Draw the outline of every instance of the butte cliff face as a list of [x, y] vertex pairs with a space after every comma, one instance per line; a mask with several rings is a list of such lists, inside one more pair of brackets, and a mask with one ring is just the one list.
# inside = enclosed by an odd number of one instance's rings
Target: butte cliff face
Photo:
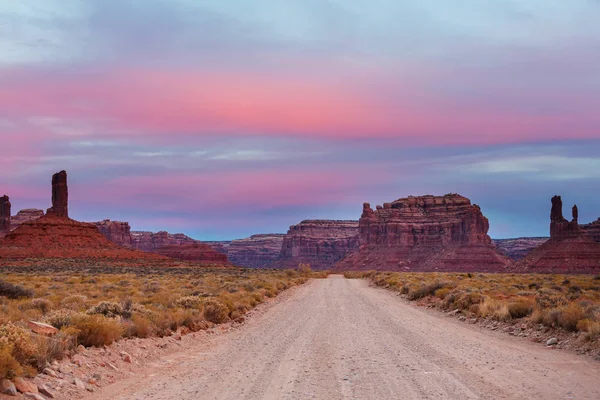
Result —
[[97, 228], [101, 234], [103, 234], [106, 238], [114, 243], [127, 248], [133, 248], [133, 240], [130, 227], [128, 222], [124, 222], [107, 220], [102, 221], [93, 223]]
[[560, 196], [554, 196], [552, 200], [550, 231], [551, 236], [549, 240], [531, 252], [528, 256], [512, 265], [511, 269], [517, 272], [540, 273], [600, 273], [600, 244], [593, 240], [593, 231], [587, 225], [585, 230], [578, 225], [578, 210], [575, 205], [572, 210], [573, 216], [571, 221], [566, 220], [562, 213], [562, 200]]
[[336, 264], [335, 269], [344, 270], [432, 271], [503, 271], [508, 263], [508, 259], [497, 252], [488, 235], [489, 223], [477, 205], [472, 205], [469, 199], [456, 194], [449, 194], [444, 196], [424, 196], [404, 198], [379, 206], [373, 211], [368, 203], [363, 204], [363, 211], [359, 224], [360, 246], [358, 251]]
[[10, 231], [11, 225], [11, 204], [8, 196], [4, 195], [5, 196], [0, 197], [0, 237], [2, 237]]
[[290, 227], [287, 234], [283, 238], [281, 250], [279, 257], [271, 266], [278, 268], [297, 268], [300, 263], [309, 264], [313, 270], [322, 270], [331, 268], [334, 264], [349, 254], [358, 249], [359, 242], [358, 227], [358, 221], [320, 220], [306, 220]]
[[210, 242], [205, 242], [216, 250], [226, 254], [233, 265], [249, 268], [264, 268], [268, 267], [277, 260], [281, 253], [282, 245], [285, 234], [257, 234], [247, 238], [230, 241]]

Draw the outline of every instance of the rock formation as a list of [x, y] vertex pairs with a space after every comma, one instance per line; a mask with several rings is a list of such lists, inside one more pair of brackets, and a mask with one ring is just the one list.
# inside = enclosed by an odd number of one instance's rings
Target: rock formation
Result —
[[270, 266], [277, 260], [281, 253], [284, 234], [257, 234], [247, 238], [230, 241], [210, 242], [204, 242], [217, 250], [226, 254], [232, 264], [247, 268], [265, 268]]
[[552, 200], [550, 234], [552, 240], [562, 240], [568, 238], [580, 237], [581, 232], [578, 223], [578, 211], [576, 206], [573, 207], [573, 217], [572, 221], [569, 221], [563, 217], [563, 204], [560, 196], [554, 196]]
[[0, 247], [0, 259], [3, 263], [7, 260], [40, 259], [69, 259], [92, 260], [161, 260], [161, 256], [123, 248], [106, 239], [93, 224], [80, 222], [50, 213], [34, 221], [24, 223], [3, 238]]
[[550, 232], [551, 236], [549, 240], [531, 252], [528, 256], [512, 265], [511, 269], [517, 272], [540, 273], [600, 273], [600, 243], [593, 241], [593, 231], [587, 226], [582, 230], [578, 224], [578, 213], [577, 208], [573, 206], [573, 219], [570, 223], [562, 215], [562, 201], [560, 196], [554, 196], [552, 202]]
[[229, 266], [231, 265], [226, 255], [217, 251], [207, 244], [198, 242], [196, 243], [188, 243], [184, 244], [168, 245], [155, 250], [156, 253], [170, 258], [193, 262], [201, 265], [212, 266]]
[[68, 218], [68, 197], [67, 174], [64, 170], [58, 173], [54, 174], [52, 178], [52, 207], [47, 210], [47, 213], [55, 215], [58, 217], [63, 217]]
[[335, 269], [342, 270], [434, 271], [503, 271], [508, 263], [508, 259], [497, 252], [488, 235], [489, 223], [477, 205], [472, 205], [469, 199], [456, 194], [449, 194], [444, 196], [424, 196], [403, 198], [377, 207], [374, 212], [368, 203], [363, 204], [363, 212], [359, 222], [360, 246], [358, 251], [336, 264]]
[[93, 223], [97, 228], [106, 238], [112, 242], [124, 247], [129, 248], [133, 248], [133, 240], [130, 227], [128, 222], [124, 222], [107, 220], [102, 221]]
[[492, 239], [493, 243], [500, 252], [513, 260], [519, 260], [524, 258], [536, 248], [546, 242], [550, 238], [546, 237], [525, 237], [521, 238], [501, 239]]
[[6, 235], [0, 242], [0, 263], [4, 265], [29, 265], [36, 264], [39, 259], [43, 265], [55, 264], [54, 261], [66, 263], [73, 259], [81, 261], [109, 261], [116, 262], [127, 260], [138, 265], [140, 261], [147, 262], [159, 262], [165, 265], [170, 261], [166, 258], [157, 254], [151, 254], [123, 248], [105, 238], [94, 224], [78, 222], [68, 218], [67, 201], [67, 189], [66, 174], [64, 171], [54, 175], [52, 181], [52, 196], [53, 206], [49, 209], [47, 214], [36, 219], [21, 223], [19, 227]]
[[133, 248], [144, 251], [151, 252], [156, 250], [165, 246], [200, 243], [201, 242], [180, 233], [175, 234], [171, 234], [165, 231], [161, 231], [156, 233], [143, 231], [133, 231], [131, 232], [133, 244]]
[[0, 197], [0, 237], [4, 236], [4, 235], [10, 231], [11, 223], [11, 204], [8, 196], [4, 195], [4, 196]]
[[19, 211], [16, 215], [12, 216], [11, 223], [11, 230], [18, 228], [22, 223], [34, 221], [38, 219], [44, 215], [44, 211], [40, 209], [24, 209]]
[[313, 270], [322, 270], [331, 268], [338, 261], [359, 248], [358, 221], [314, 220], [305, 220], [298, 224], [291, 226], [284, 237], [279, 258], [270, 266], [278, 268], [297, 268], [300, 263], [309, 264]]

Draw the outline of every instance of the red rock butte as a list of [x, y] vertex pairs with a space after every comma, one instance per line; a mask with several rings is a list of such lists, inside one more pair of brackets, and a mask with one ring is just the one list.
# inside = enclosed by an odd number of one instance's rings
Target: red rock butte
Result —
[[228, 241], [220, 241], [204, 242], [220, 252], [226, 254], [231, 263], [235, 265], [250, 268], [266, 268], [273, 264], [280, 256], [284, 237], [284, 234], [257, 234], [247, 238]]
[[17, 260], [17, 264], [37, 263], [33, 259], [48, 259], [63, 260], [67, 259], [90, 260], [109, 260], [152, 261], [169, 261], [163, 256], [123, 248], [106, 239], [98, 230], [95, 225], [76, 221], [68, 218], [68, 201], [67, 176], [65, 171], [54, 175], [52, 181], [52, 205], [47, 214], [31, 221], [21, 223], [19, 227], [6, 235], [0, 242], [0, 259], [3, 264], [11, 264]]
[[449, 194], [444, 196], [434, 196], [430, 195], [404, 198], [377, 207], [374, 212], [368, 203], [363, 204], [363, 212], [359, 222], [360, 247], [358, 251], [350, 255], [335, 265], [334, 269], [341, 270], [429, 271], [470, 271], [493, 272], [504, 271], [509, 262], [508, 258], [498, 253], [488, 234], [489, 223], [477, 205], [472, 205], [468, 198], [455, 194]]
[[305, 220], [298, 224], [291, 226], [283, 239], [280, 255], [270, 267], [283, 268], [297, 268], [300, 263], [309, 264], [312, 269], [319, 270], [329, 269], [337, 262], [358, 249], [359, 241], [358, 221], [328, 220]]
[[550, 231], [550, 239], [546, 242], [532, 251], [528, 256], [514, 264], [511, 269], [516, 272], [537, 273], [572, 273], [593, 274], [600, 273], [600, 244], [594, 240], [595, 228], [596, 223], [578, 226], [578, 210], [575, 205], [572, 210], [573, 218], [569, 221], [563, 217], [562, 208], [562, 200], [560, 196], [553, 196], [552, 201]]

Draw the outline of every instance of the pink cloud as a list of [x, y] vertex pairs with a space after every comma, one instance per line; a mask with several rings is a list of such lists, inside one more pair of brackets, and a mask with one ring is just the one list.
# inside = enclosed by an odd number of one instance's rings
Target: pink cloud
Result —
[[107, 182], [100, 188], [94, 185], [75, 187], [71, 190], [73, 201], [89, 202], [97, 201], [108, 206], [143, 202], [146, 210], [163, 210], [167, 203], [170, 209], [187, 210], [196, 210], [200, 207], [215, 207], [215, 212], [230, 207], [250, 207], [254, 210], [264, 210], [282, 206], [316, 206], [338, 202], [341, 194], [350, 194], [366, 182], [383, 181], [389, 176], [382, 170], [373, 178], [374, 167], [367, 171], [362, 171], [357, 167], [340, 165], [328, 171], [281, 168], [277, 170], [204, 173], [173, 174], [154, 176], [120, 177]]
[[[73, 75], [42, 74], [29, 71], [2, 71], [0, 77], [9, 84], [0, 84], [0, 108], [3, 114], [13, 117], [50, 116], [66, 120], [93, 120], [99, 131], [141, 139], [150, 138], [171, 142], [177, 140], [184, 143], [188, 138], [212, 134], [294, 136], [340, 138], [405, 138], [421, 144], [490, 144], [540, 140], [596, 138], [599, 120], [588, 103], [579, 113], [555, 113], [549, 116], [523, 112], [516, 107], [496, 107], [475, 101], [463, 102], [435, 94], [427, 84], [427, 78], [435, 79], [435, 73], [430, 70], [395, 75], [388, 70], [357, 71], [340, 75], [326, 68], [317, 76], [312, 68], [308, 73], [281, 73], [222, 71], [192, 71], [116, 70], [103, 74], [83, 76]], [[538, 94], [515, 91], [515, 96], [535, 102]], [[393, 94], [385, 94], [386, 85], [393, 85]], [[571, 104], [577, 100], [565, 98], [565, 102]]]

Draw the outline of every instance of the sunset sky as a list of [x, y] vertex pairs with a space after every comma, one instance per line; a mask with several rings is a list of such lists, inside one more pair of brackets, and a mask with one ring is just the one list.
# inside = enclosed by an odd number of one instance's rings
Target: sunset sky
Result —
[[365, 201], [374, 205], [410, 195], [460, 193], [480, 205], [490, 221], [492, 238], [548, 235], [551, 195], [562, 193], [566, 211], [577, 202], [582, 223], [600, 218], [600, 1], [596, 0], [395, 0], [138, 0], [26, 0], [0, 2], [0, 194], [10, 195], [14, 213], [23, 208], [50, 206], [50, 177], [63, 168], [69, 172], [70, 216], [85, 221], [108, 219], [129, 221], [134, 230], [168, 230], [207, 240], [239, 238], [255, 233], [282, 232], [303, 219], [358, 219]]

